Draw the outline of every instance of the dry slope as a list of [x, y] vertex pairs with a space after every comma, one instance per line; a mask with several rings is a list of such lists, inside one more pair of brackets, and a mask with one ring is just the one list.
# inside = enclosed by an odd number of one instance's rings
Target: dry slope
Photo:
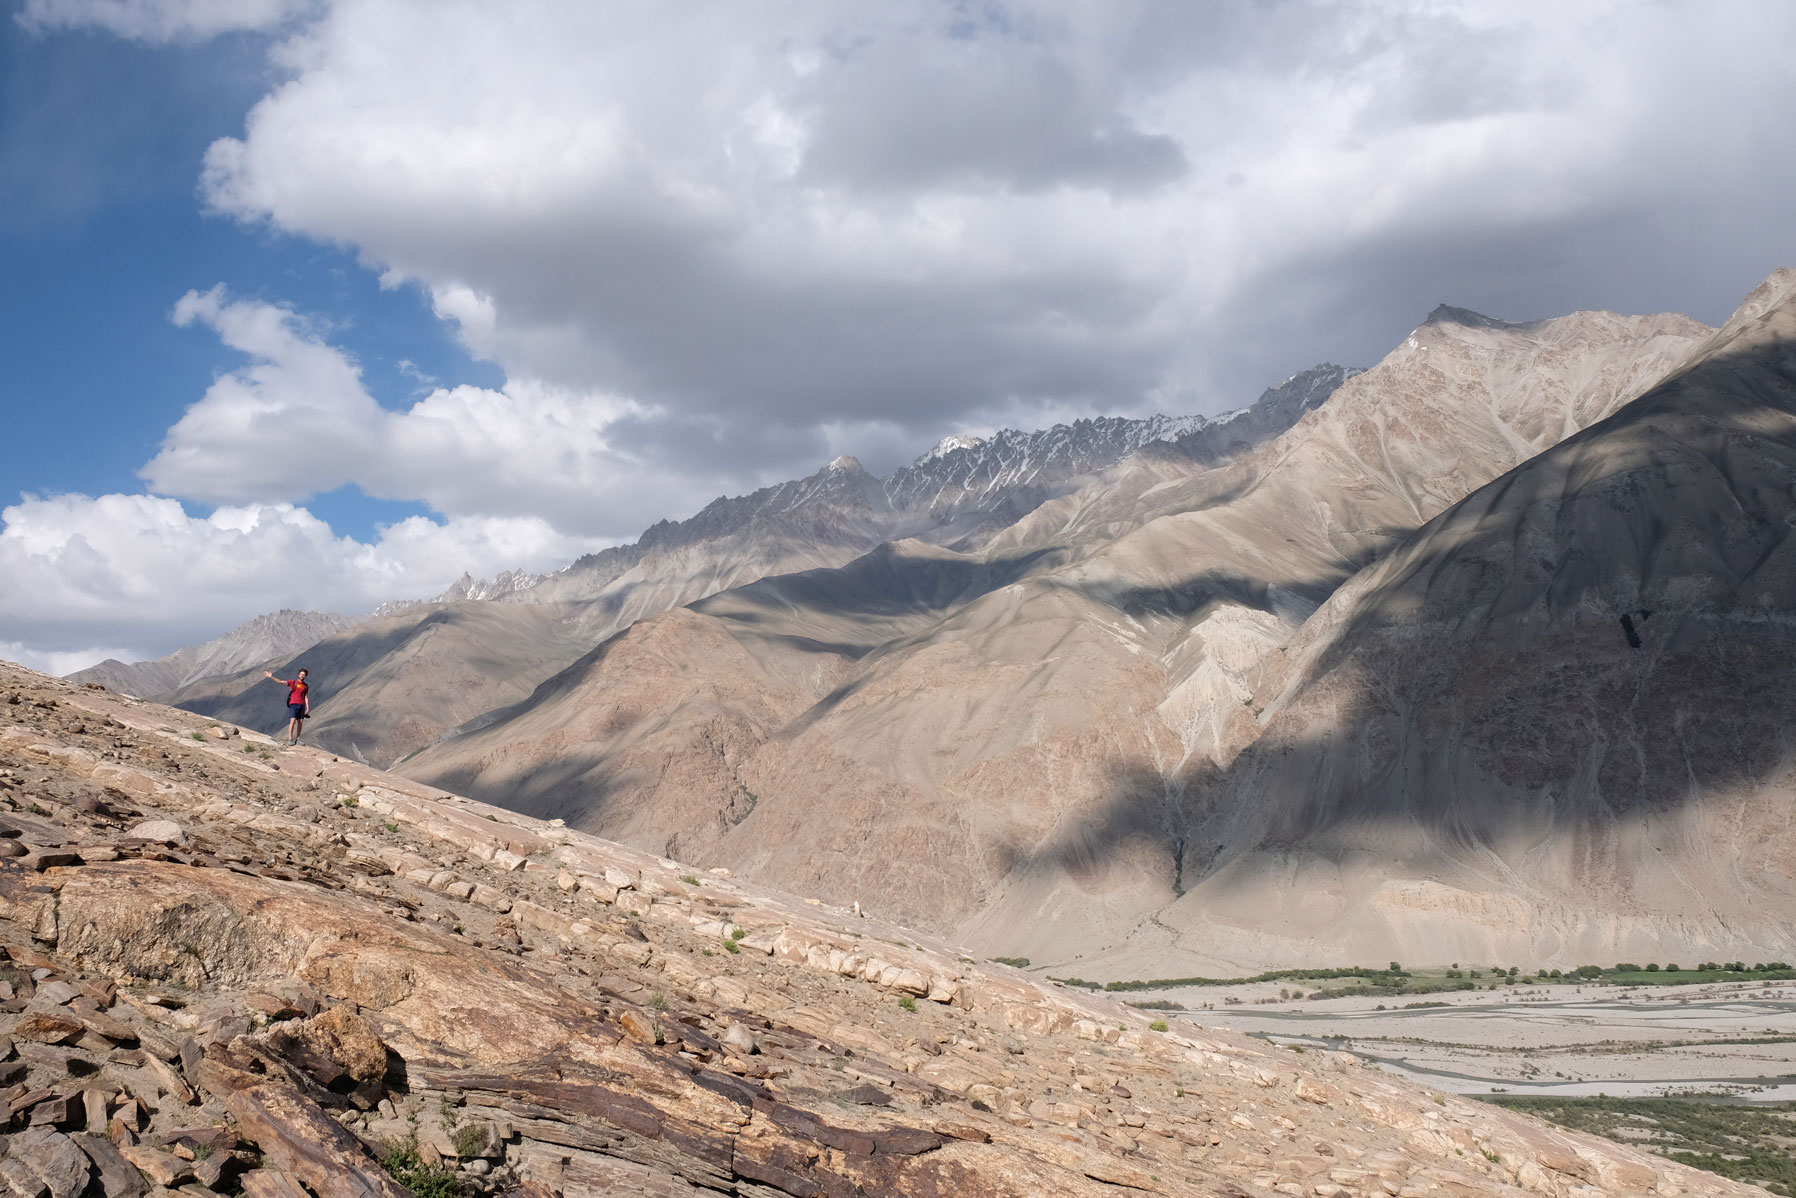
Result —
[[519, 608], [466, 602], [412, 605], [391, 616], [365, 621], [290, 655], [235, 673], [202, 679], [158, 699], [272, 733], [286, 725], [285, 692], [263, 678], [264, 668], [289, 679], [301, 665], [309, 669], [315, 718], [307, 724], [307, 737], [360, 760], [388, 766], [459, 724], [525, 696], [539, 682], [591, 646], [593, 634], [584, 609], [578, 605], [548, 604]]
[[1228, 848], [1208, 877], [1161, 919], [1180, 945], [1205, 954], [1247, 943], [1320, 962], [1376, 953], [1408, 960], [1542, 961], [1785, 957], [1796, 922], [1796, 785], [1790, 732], [1796, 718], [1796, 271], [1770, 278], [1686, 366], [1645, 396], [1455, 505], [1335, 595], [1305, 628], [1254, 700], [1267, 704], [1264, 732], [1217, 788], [1204, 836]]
[[[1679, 317], [1586, 313], [1522, 326], [1444, 310], [1377, 366], [1351, 379], [1283, 436], [1220, 468], [1141, 454], [1074, 495], [1047, 503], [954, 568], [983, 581], [882, 630], [826, 631], [878, 608], [871, 563], [807, 574], [802, 589], [770, 580], [637, 625], [509, 711], [406, 762], [406, 773], [633, 843], [792, 884], [963, 936], [983, 950], [1060, 961], [1112, 944], [1174, 899], [1212, 862], [1213, 847], [1192, 835], [1203, 811], [1189, 783], [1226, 764], [1257, 731], [1250, 703], [1261, 668], [1310, 613], [1366, 561], [1463, 494], [1633, 396], [1675, 366], [1710, 330]], [[887, 553], [911, 574], [945, 570], [945, 552], [911, 545]]]
[[977, 1198], [1140, 1193], [1245, 1195], [1246, 1187], [1298, 1194], [1744, 1195], [1755, 1191], [1619, 1146], [1390, 1080], [1343, 1054], [1294, 1054], [1194, 1025], [1160, 1032], [1137, 1011], [1059, 991], [910, 932], [481, 805], [304, 749], [278, 755], [256, 734], [0, 665], [0, 1185], [23, 1198], [241, 1193], [257, 1198], [400, 1198], [407, 1194], [377, 1162], [381, 1140], [411, 1145], [400, 1174], [418, 1185], [486, 1194]]

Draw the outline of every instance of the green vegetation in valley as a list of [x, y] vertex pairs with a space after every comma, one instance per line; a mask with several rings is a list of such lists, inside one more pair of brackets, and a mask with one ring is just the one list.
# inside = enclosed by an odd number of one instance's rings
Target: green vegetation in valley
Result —
[[1124, 992], [1195, 987], [1218, 987], [1282, 981], [1345, 982], [1349, 985], [1319, 988], [1308, 998], [1330, 998], [1354, 995], [1392, 996], [1476, 990], [1506, 986], [1570, 984], [1579, 985], [1662, 986], [1728, 982], [1796, 981], [1796, 969], [1787, 963], [1708, 962], [1688, 969], [1675, 965], [1620, 963], [1611, 967], [1584, 965], [1569, 970], [1547, 969], [1524, 972], [1515, 966], [1462, 969], [1458, 964], [1444, 968], [1408, 970], [1393, 961], [1388, 967], [1291, 968], [1232, 978], [1192, 977], [1096, 982], [1074, 977], [1050, 978], [1062, 984], [1093, 991]]
[[1536, 1115], [1571, 1129], [1588, 1132], [1650, 1150], [1675, 1161], [1763, 1187], [1787, 1198], [1796, 1194], [1796, 1103], [1744, 1105], [1685, 1098], [1627, 1099], [1621, 1098], [1490, 1098], [1495, 1105]]

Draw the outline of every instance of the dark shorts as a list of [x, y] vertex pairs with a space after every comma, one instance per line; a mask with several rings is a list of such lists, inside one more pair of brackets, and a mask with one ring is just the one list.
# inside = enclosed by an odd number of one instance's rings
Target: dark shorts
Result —
[[288, 706], [290, 718], [302, 720], [308, 718], [304, 704], [298, 703], [290, 703]]

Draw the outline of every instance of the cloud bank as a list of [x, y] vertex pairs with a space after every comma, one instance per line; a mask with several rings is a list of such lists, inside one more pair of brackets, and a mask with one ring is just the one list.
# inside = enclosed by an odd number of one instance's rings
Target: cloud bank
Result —
[[[437, 522], [415, 516], [385, 529], [373, 544], [335, 535], [323, 521], [290, 503], [220, 506], [208, 518], [189, 516], [177, 500], [144, 495], [30, 497], [0, 512], [0, 607], [6, 615], [6, 639], [20, 656], [77, 669], [100, 659], [160, 644], [171, 648], [216, 637], [254, 614], [284, 607], [359, 613], [394, 597], [414, 597], [439, 591], [465, 563], [488, 574], [526, 560], [548, 568], [590, 547], [590, 543], [560, 534], [541, 519], [476, 517]], [[126, 650], [92, 648], [123, 643]]]
[[[449, 575], [543, 561], [851, 452], [888, 467], [948, 432], [1090, 414], [1217, 411], [1320, 359], [1369, 364], [1440, 300], [1525, 319], [1592, 305], [1716, 316], [1796, 247], [1784, 207], [1796, 181], [1783, 124], [1796, 92], [1782, 49], [1796, 42], [1796, 6], [1492, 0], [1299, 0], [1251, 5], [1160, 0], [905, 0], [567, 4], [552, 0], [343, 0], [27, 0], [19, 19], [42, 32], [89, 27], [150, 43], [263, 30], [275, 80], [235, 135], [212, 144], [197, 179], [207, 209], [246, 227], [350, 248], [391, 287], [417, 288], [472, 353], [500, 367], [503, 387], [443, 386], [402, 408], [381, 405], [321, 320], [216, 287], [179, 300], [176, 323], [213, 329], [235, 361], [172, 427], [142, 476], [155, 496], [30, 500], [7, 510], [0, 546], [66, 599], [26, 622], [92, 643], [161, 603], [182, 604], [188, 576], [218, 588], [221, 625], [296, 599], [259, 589], [261, 573], [290, 553], [338, 606], [428, 590], [426, 556]], [[307, 497], [344, 485], [429, 505], [443, 520], [359, 545], [307, 524]], [[207, 519], [185, 516], [175, 499], [225, 506]], [[106, 531], [119, 520], [154, 550]], [[228, 580], [234, 560], [259, 581]]]

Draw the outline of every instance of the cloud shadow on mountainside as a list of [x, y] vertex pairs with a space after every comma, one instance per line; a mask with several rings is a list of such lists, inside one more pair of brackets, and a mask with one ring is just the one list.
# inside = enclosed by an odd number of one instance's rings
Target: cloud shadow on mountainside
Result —
[[[1423, 871], [1447, 858], [1492, 853], [1511, 861], [1558, 837], [1581, 837], [1721, 794], [1760, 787], [1796, 758], [1796, 505], [1796, 345], [1783, 342], [1710, 360], [1472, 494], [1381, 556], [1376, 579], [1255, 742], [1230, 764], [1144, 785], [1139, 763], [1117, 763], [1113, 791], [1094, 819], [1012, 859], [1016, 869], [1073, 868], [1146, 836], [1162, 835], [1169, 859], [1183, 857], [1183, 890], [1250, 853], [1379, 854]], [[1130, 600], [1174, 617], [1192, 610], [1193, 590]], [[1631, 613], [1639, 647], [1632, 646], [1620, 616]]]

